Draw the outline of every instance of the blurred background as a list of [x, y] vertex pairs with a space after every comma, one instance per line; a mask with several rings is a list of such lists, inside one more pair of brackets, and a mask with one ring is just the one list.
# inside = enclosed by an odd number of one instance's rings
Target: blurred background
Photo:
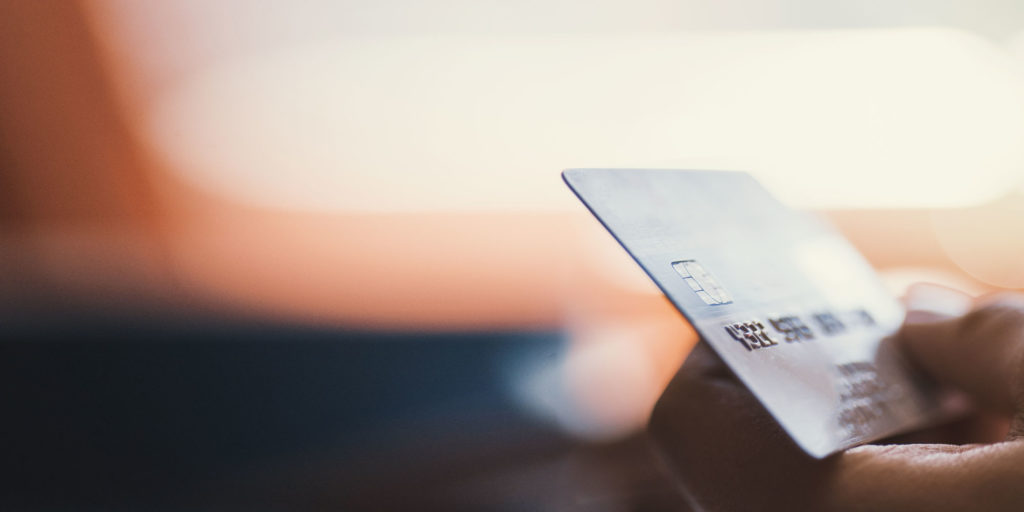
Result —
[[823, 213], [876, 265], [896, 295], [912, 281], [933, 281], [975, 293], [1024, 287], [1024, 4], [995, 0], [821, 2], [809, 0], [469, 1], [40, 1], [0, 0], [0, 312], [6, 468], [0, 502], [20, 507], [265, 506], [367, 509], [686, 510], [646, 447], [642, 428], [658, 395], [696, 340], [696, 335], [559, 180], [567, 166], [747, 169], [790, 205]]

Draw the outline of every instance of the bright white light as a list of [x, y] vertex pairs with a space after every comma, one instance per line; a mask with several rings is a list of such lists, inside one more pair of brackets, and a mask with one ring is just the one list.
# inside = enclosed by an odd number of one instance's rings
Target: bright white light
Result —
[[1024, 161], [1024, 85], [1010, 57], [997, 47], [959, 31], [893, 30], [766, 33], [723, 33], [647, 36], [491, 37], [484, 36], [355, 38], [296, 48], [220, 67], [187, 80], [152, 106], [149, 128], [153, 147], [195, 184], [236, 199], [284, 208], [359, 211], [579, 208], [559, 182], [558, 171], [568, 167], [735, 168], [755, 171], [774, 191], [794, 205], [812, 207], [950, 206], [990, 199], [1018, 182]]

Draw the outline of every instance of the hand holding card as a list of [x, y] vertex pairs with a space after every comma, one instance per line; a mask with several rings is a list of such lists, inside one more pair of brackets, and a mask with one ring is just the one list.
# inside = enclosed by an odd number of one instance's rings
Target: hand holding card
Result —
[[915, 365], [922, 366], [933, 379], [966, 391], [978, 408], [976, 413], [950, 424], [887, 440], [885, 445], [865, 445], [819, 460], [801, 451], [706, 343], [698, 345], [663, 394], [651, 419], [650, 432], [663, 459], [677, 477], [697, 510], [869, 510], [873, 511], [938, 510], [1019, 510], [1024, 502], [1024, 489], [1019, 484], [1024, 466], [1024, 409], [1020, 393], [1024, 388], [1024, 365], [1007, 363], [1024, 361], [1024, 295], [1007, 295], [984, 298], [966, 315], [951, 317], [937, 314], [937, 304], [962, 303], [962, 295], [932, 286], [912, 289], [908, 305], [923, 304], [927, 309], [910, 313], [919, 319], [901, 326], [896, 339]]
[[[720, 358], [788, 434], [806, 453], [819, 458], [863, 443], [930, 425], [947, 416], [943, 394], [904, 361], [902, 352], [884, 340], [896, 332], [903, 317], [902, 307], [879, 283], [872, 269], [847, 242], [817, 218], [788, 209], [769, 195], [755, 180], [745, 173], [724, 172], [611, 169], [572, 169], [562, 173], [568, 185], [650, 276]], [[763, 432], [770, 439], [777, 426], [760, 424], [743, 426]]]

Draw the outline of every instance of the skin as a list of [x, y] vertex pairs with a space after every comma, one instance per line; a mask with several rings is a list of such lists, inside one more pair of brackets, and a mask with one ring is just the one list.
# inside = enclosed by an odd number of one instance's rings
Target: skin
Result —
[[1024, 295], [1001, 295], [980, 299], [968, 314], [952, 318], [911, 311], [896, 337], [912, 360], [936, 380], [967, 392], [979, 412], [956, 423], [875, 444], [857, 447], [821, 460], [812, 459], [796, 445], [705, 343], [697, 346], [664, 392], [652, 415], [650, 431], [658, 452], [695, 510], [806, 510], [865, 511], [1024, 510]]

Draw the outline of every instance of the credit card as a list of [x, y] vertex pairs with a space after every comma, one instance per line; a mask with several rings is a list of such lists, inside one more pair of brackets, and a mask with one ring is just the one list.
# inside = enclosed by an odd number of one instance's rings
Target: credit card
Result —
[[942, 393], [909, 366], [888, 337], [898, 329], [905, 311], [883, 286], [872, 268], [849, 243], [818, 217], [791, 209], [776, 200], [751, 176], [742, 172], [611, 169], [571, 169], [563, 172], [564, 181], [630, 254], [801, 448], [818, 459], [853, 446], [931, 424], [948, 415]]

